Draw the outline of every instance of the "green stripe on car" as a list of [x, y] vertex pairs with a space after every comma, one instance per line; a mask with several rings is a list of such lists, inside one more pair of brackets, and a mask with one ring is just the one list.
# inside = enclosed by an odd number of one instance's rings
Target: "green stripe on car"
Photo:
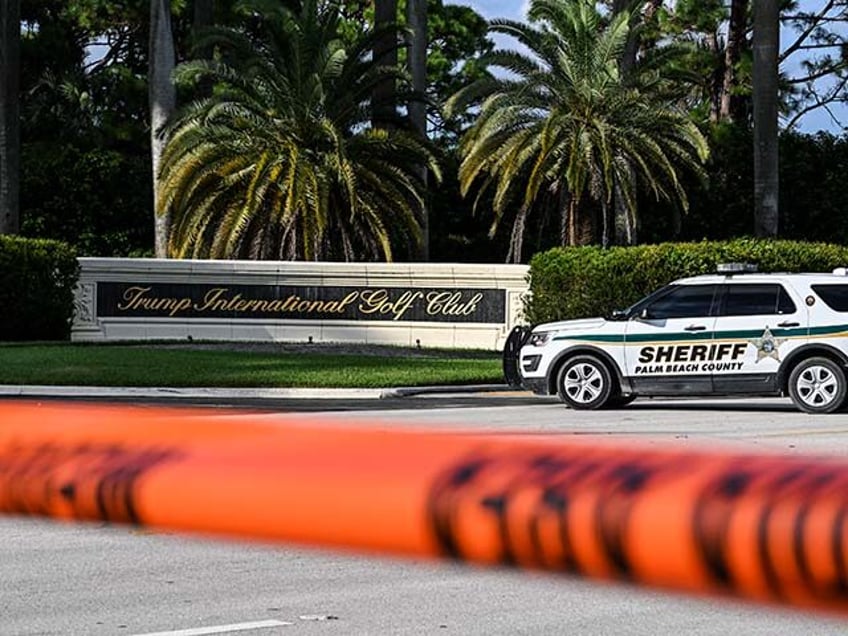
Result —
[[[618, 343], [671, 342], [709, 340], [715, 339], [723, 340], [757, 338], [762, 336], [764, 329], [733, 330], [713, 332], [708, 331], [665, 334], [634, 334], [626, 336], [619, 334], [600, 334], [592, 336], [582, 335], [563, 335], [555, 336], [552, 340], [569, 340], [600, 343]], [[772, 335], [776, 338], [787, 338], [813, 336], [842, 335], [848, 335], [848, 324], [825, 327], [781, 329], [771, 329]]]

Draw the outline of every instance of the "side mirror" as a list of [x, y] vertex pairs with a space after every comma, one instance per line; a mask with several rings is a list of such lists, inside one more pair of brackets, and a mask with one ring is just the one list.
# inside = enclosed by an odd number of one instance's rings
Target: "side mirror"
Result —
[[610, 316], [612, 320], [617, 321], [622, 321], [627, 319], [627, 315], [626, 311], [622, 310], [613, 310]]

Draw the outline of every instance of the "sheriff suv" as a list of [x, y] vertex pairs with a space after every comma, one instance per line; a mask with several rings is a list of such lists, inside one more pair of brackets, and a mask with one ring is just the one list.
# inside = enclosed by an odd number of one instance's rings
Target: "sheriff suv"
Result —
[[561, 400], [576, 410], [621, 406], [640, 396], [766, 396], [789, 395], [798, 408], [809, 413], [830, 413], [848, 406], [848, 274], [843, 267], [828, 273], [801, 274], [751, 273], [752, 267], [734, 264], [719, 267], [718, 274], [676, 280], [630, 307], [608, 317], [562, 321], [513, 330], [504, 349], [504, 369], [507, 381], [545, 395], [558, 394]]

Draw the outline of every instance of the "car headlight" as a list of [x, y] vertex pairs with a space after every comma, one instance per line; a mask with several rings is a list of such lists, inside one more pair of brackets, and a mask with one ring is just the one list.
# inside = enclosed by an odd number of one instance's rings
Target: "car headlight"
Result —
[[544, 346], [548, 341], [550, 336], [550, 332], [533, 332], [529, 337], [526, 344], [532, 346]]

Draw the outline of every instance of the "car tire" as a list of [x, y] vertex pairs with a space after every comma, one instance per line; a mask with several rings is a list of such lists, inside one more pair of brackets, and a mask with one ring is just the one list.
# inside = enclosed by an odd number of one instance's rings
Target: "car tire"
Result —
[[561, 367], [557, 376], [557, 392], [561, 400], [574, 409], [585, 410], [599, 409], [605, 406], [616, 392], [614, 379], [608, 367], [597, 357], [590, 355], [580, 355], [567, 360]]
[[794, 404], [801, 410], [808, 413], [831, 413], [841, 409], [845, 403], [848, 390], [844, 369], [839, 365], [828, 358], [820, 357], [813, 357], [801, 361], [790, 373], [788, 384], [789, 394]]

